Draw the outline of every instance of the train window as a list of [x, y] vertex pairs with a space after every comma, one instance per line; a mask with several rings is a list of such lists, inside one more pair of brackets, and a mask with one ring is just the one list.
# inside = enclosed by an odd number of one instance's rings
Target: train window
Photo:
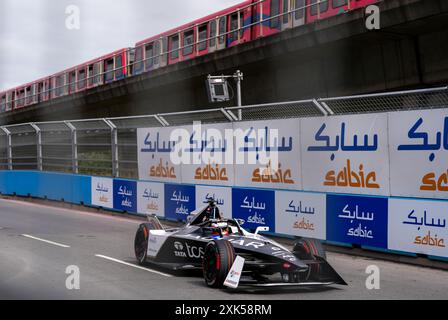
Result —
[[335, 8], [341, 7], [348, 4], [348, 0], [332, 0], [332, 7]]
[[192, 54], [194, 49], [193, 50], [194, 36], [194, 30], [189, 30], [184, 33], [184, 37], [183, 44], [184, 48], [183, 49], [183, 55], [186, 56]]
[[170, 37], [170, 49], [171, 53], [170, 55], [171, 59], [177, 59], [179, 56], [179, 36], [177, 35]]
[[105, 60], [104, 64], [105, 74], [105, 81], [109, 82], [114, 80], [114, 59], [113, 58]]
[[152, 43], [145, 46], [145, 70], [149, 70], [153, 65], [154, 47]]
[[[323, 13], [327, 11], [328, 9], [328, 0], [320, 0], [319, 11], [319, 13]], [[311, 0], [311, 5], [312, 3], [311, 10], [311, 15], [317, 15], [318, 13], [317, 2], [319, 2], [319, 0]]]
[[209, 45], [210, 47], [214, 47], [216, 46], [216, 42], [217, 26], [216, 20], [212, 20], [210, 23], [210, 38]]
[[160, 51], [161, 47], [160, 40], [156, 40], [154, 43], [154, 65], [158, 65], [159, 64], [160, 56]]
[[[300, 9], [300, 10], [295, 11], [295, 18], [296, 20], [301, 19], [304, 17], [304, 9]], [[295, 0], [295, 9], [297, 9], [305, 7], [305, 5], [304, 0]]]
[[289, 0], [283, 0], [283, 23], [286, 24], [289, 22], [289, 13], [288, 15], [289, 9]]
[[78, 71], [78, 89], [84, 89], [86, 84], [86, 80], [85, 82], [86, 77], [86, 73], [85, 69], [83, 69]]
[[124, 71], [123, 64], [123, 60], [122, 55], [117, 55], [115, 59], [115, 78], [117, 79], [124, 75]]
[[[221, 17], [219, 20], [219, 34], [221, 35], [226, 33], [227, 26], [227, 22], [226, 17]], [[221, 36], [219, 39], [219, 44], [224, 44], [225, 42], [225, 36]]]
[[141, 71], [141, 70], [143, 66], [143, 61], [142, 63], [143, 57], [143, 52], [142, 47], [137, 47], [135, 53], [135, 67], [134, 67], [136, 71]]
[[198, 50], [201, 51], [207, 49], [207, 24], [201, 26], [200, 25], [198, 29], [199, 39]]
[[270, 17], [273, 19], [270, 19], [270, 27], [273, 28], [278, 28], [279, 26], [279, 17], [273, 18], [272, 17], [278, 16], [280, 13], [280, 0], [271, 0], [270, 5]]

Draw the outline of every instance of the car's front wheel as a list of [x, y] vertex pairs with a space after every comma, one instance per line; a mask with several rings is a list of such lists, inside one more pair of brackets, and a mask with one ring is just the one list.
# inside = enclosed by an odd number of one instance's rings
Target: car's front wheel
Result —
[[140, 265], [144, 264], [146, 261], [148, 244], [149, 230], [148, 226], [145, 224], [141, 224], [138, 229], [135, 238], [134, 245], [135, 255], [137, 260]]
[[203, 262], [203, 275], [207, 286], [215, 288], [219, 288], [223, 287], [224, 282], [234, 262], [236, 256], [235, 251], [233, 245], [229, 241], [225, 240], [213, 240], [207, 244], [204, 251]]

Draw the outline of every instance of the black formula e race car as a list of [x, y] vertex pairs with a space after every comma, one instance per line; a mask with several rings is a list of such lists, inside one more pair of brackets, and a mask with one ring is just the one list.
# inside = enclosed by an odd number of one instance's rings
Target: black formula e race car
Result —
[[135, 254], [139, 264], [144, 265], [149, 263], [174, 270], [202, 269], [205, 282], [208, 286], [217, 288], [226, 286], [233, 288], [247, 285], [261, 287], [288, 286], [313, 286], [338, 284], [343, 285], [348, 285], [327, 262], [325, 252], [320, 242], [314, 239], [300, 238], [295, 244], [292, 251], [270, 239], [263, 237], [258, 233], [269, 231], [268, 227], [259, 227], [253, 234], [240, 227], [245, 222], [240, 219], [222, 219], [216, 204], [211, 200], [208, 206], [195, 211], [187, 219], [187, 224], [180, 228], [170, 229], [165, 229], [155, 216], [148, 216], [148, 222], [140, 225], [135, 237]]

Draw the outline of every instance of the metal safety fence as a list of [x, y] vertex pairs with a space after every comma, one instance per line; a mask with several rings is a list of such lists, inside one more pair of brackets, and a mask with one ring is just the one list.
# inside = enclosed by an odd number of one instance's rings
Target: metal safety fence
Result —
[[59, 121], [9, 125], [0, 127], [0, 170], [33, 170], [82, 174], [137, 179], [138, 175], [137, 144], [137, 128], [180, 126], [199, 121], [205, 124], [246, 121], [332, 116], [359, 113], [369, 113], [442, 108], [448, 107], [448, 87], [343, 97], [316, 99], [213, 109], [128, 117]]

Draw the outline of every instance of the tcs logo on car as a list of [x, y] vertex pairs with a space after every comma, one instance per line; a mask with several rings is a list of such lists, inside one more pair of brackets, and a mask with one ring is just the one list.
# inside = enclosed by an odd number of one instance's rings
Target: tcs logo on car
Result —
[[185, 245], [180, 242], [175, 242], [174, 244], [175, 250], [174, 252], [175, 256], [180, 257], [186, 257], [198, 259], [203, 257], [204, 252], [202, 247], [193, 246], [188, 244], [189, 243], [185, 243]]

